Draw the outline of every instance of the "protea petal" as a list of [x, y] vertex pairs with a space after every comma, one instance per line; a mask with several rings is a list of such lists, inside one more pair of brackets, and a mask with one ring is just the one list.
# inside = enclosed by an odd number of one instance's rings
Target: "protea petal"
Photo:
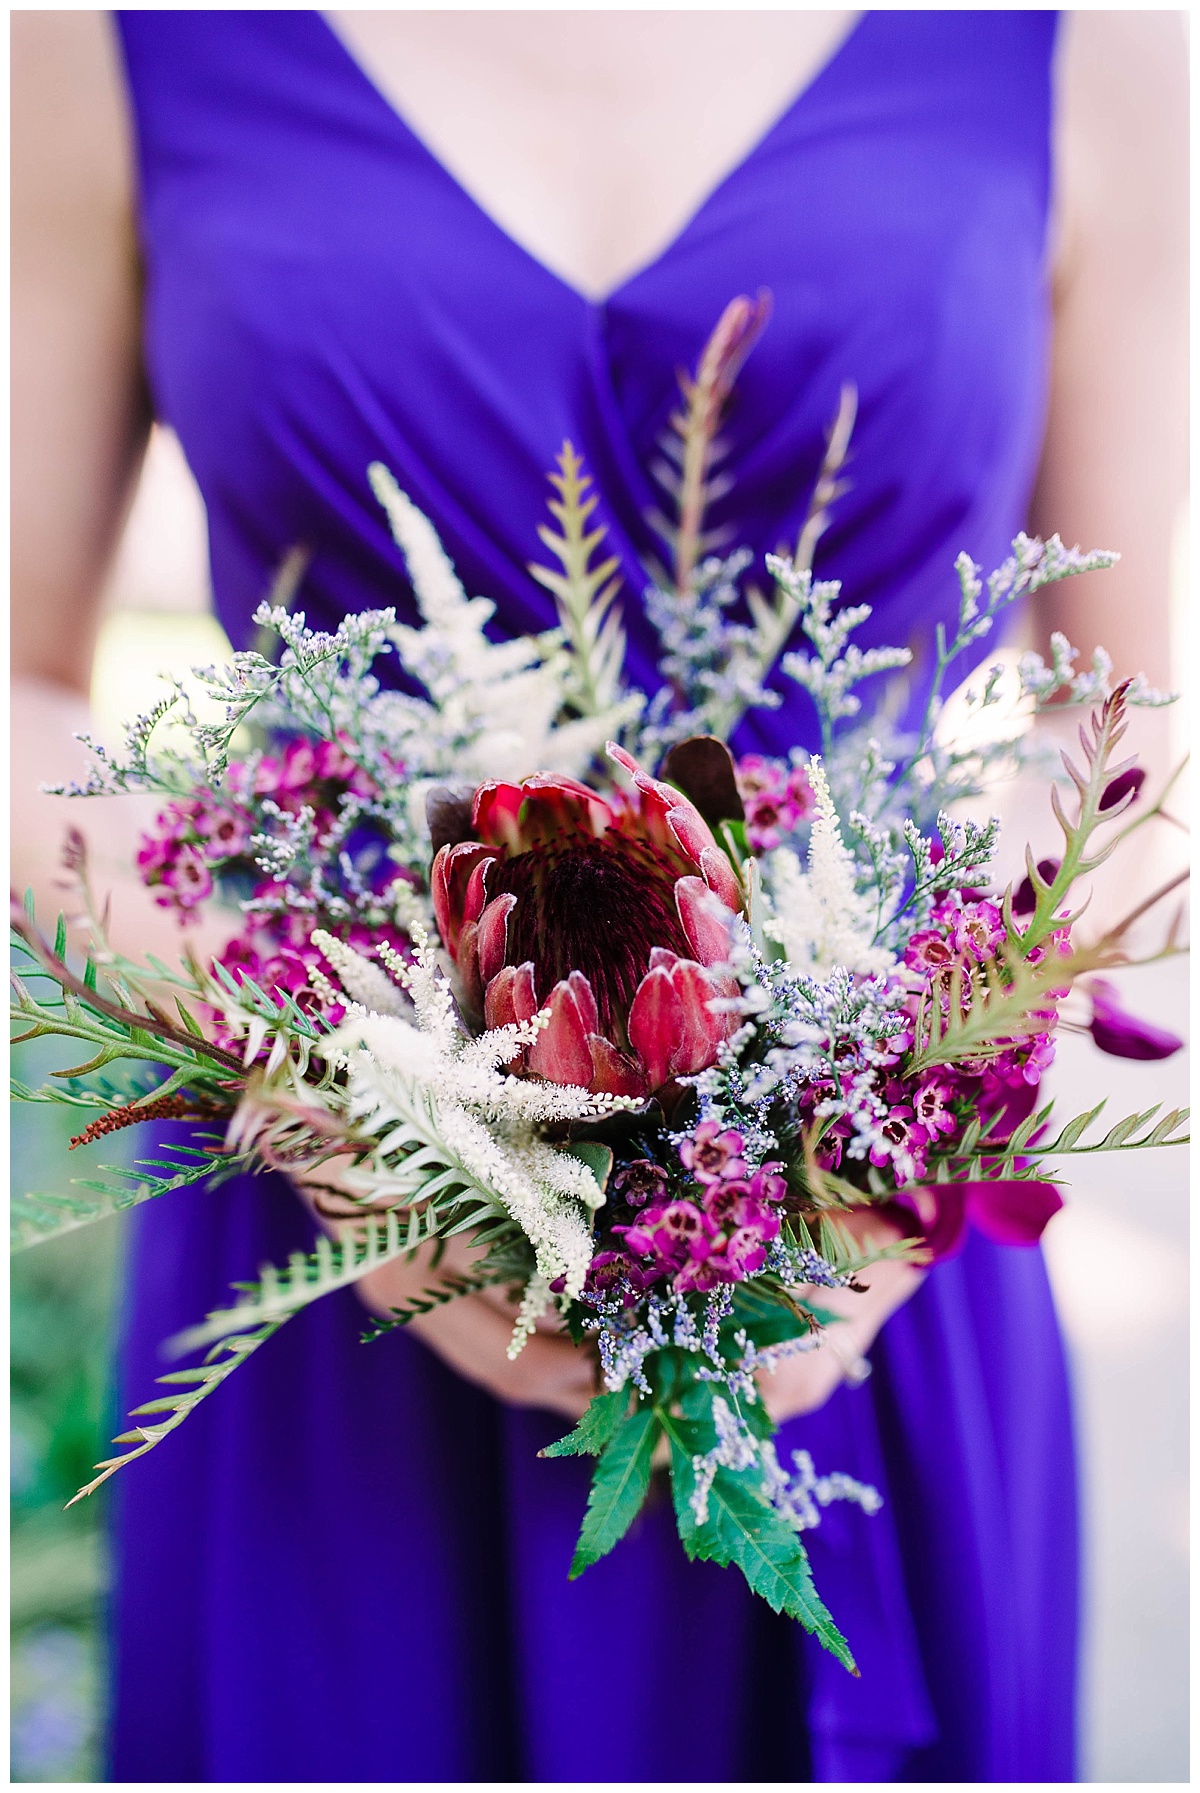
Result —
[[635, 1062], [622, 1053], [601, 1034], [593, 1033], [589, 1035], [593, 1074], [589, 1087], [595, 1093], [635, 1096], [647, 1094], [646, 1078]]
[[476, 793], [473, 809], [473, 824], [482, 838], [514, 855], [548, 842], [555, 842], [572, 833], [588, 838], [599, 838], [611, 824], [611, 810], [602, 797], [570, 778], [544, 775], [525, 779], [520, 786], [486, 783]]
[[730, 950], [730, 926], [733, 914], [703, 878], [690, 876], [678, 879], [675, 886], [676, 907], [684, 933], [696, 959], [703, 965], [723, 963], [728, 959]]
[[730, 1031], [730, 1016], [714, 1012], [710, 1005], [718, 995], [717, 986], [704, 967], [692, 961], [680, 960], [669, 974], [673, 988], [680, 1001], [682, 1024], [680, 1035], [671, 1054], [670, 1067], [672, 1076], [687, 1076], [706, 1068], [713, 1062], [719, 1047]]
[[570, 973], [567, 982], [586, 1032], [590, 1034], [597, 1032], [599, 1025], [599, 1014], [593, 990], [589, 981], [584, 974], [576, 970]]
[[[698, 863], [704, 853], [718, 851], [712, 831], [693, 805], [679, 793], [671, 791], [672, 803], [666, 814], [666, 820], [675, 839], [685, 854]], [[659, 787], [667, 791], [671, 787]]]
[[517, 966], [506, 966], [488, 983], [484, 1005], [485, 1024], [490, 1029], [505, 1026], [531, 1019], [538, 1011], [534, 966], [530, 961]]
[[700, 855], [701, 873], [709, 887], [729, 909], [736, 910], [741, 907], [742, 897], [734, 871], [726, 854], [714, 845], [705, 849]]
[[465, 922], [478, 922], [487, 904], [487, 891], [486, 884], [488, 872], [495, 862], [494, 857], [489, 856], [480, 860], [473, 868], [468, 879], [463, 900], [463, 917]]
[[589, 1086], [593, 1076], [593, 1064], [587, 1029], [575, 990], [569, 980], [562, 980], [552, 989], [548, 1002], [550, 1021], [529, 1050], [527, 1062], [530, 1071], [554, 1083]]
[[485, 986], [480, 974], [477, 945], [478, 939], [478, 923], [469, 921], [460, 930], [455, 961], [460, 977], [462, 998], [466, 1008], [474, 1016], [484, 1009]]
[[684, 1038], [685, 1030], [684, 1006], [669, 970], [661, 966], [648, 972], [638, 988], [629, 1012], [628, 1031], [630, 1043], [644, 1065], [649, 1088], [654, 1089], [666, 1083], [673, 1074], [672, 1061]]
[[505, 963], [508, 929], [508, 918], [517, 901], [511, 894], [503, 893], [487, 904], [479, 918], [476, 943], [480, 976], [486, 986], [501, 970]]
[[456, 953], [459, 935], [464, 920], [475, 918], [465, 915], [465, 896], [472, 874], [482, 862], [494, 859], [494, 850], [483, 843], [471, 841], [441, 848], [435, 857], [431, 873], [431, 883], [436, 922], [444, 944], [451, 955]]

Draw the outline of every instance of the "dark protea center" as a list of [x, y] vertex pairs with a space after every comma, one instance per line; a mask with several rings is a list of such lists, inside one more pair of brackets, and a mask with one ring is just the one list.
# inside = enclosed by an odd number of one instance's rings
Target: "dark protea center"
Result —
[[477, 838], [442, 847], [433, 862], [432, 885], [439, 930], [460, 971], [465, 1008], [491, 1028], [528, 1020], [545, 1008], [549, 1023], [522, 1055], [522, 1068], [535, 1075], [611, 1093], [644, 1095], [711, 1065], [735, 1021], [711, 1005], [736, 987], [720, 966], [728, 959], [732, 918], [743, 897], [732, 867], [696, 808], [676, 789], [649, 777], [620, 747], [608, 751], [633, 776], [634, 794], [607, 800], [573, 780], [540, 774], [517, 785], [488, 783], [475, 792], [471, 821]]
[[654, 947], [662, 947], [684, 959], [691, 952], [676, 910], [675, 885], [678, 874], [660, 855], [614, 830], [590, 844], [573, 844], [560, 853], [544, 849], [497, 862], [487, 877], [488, 897], [510, 893], [518, 899], [508, 918], [507, 960], [512, 963], [532, 962], [537, 990], [548, 992], [574, 970], [582, 973], [593, 988], [601, 1031], [624, 1047], [627, 1043], [625, 1021]]

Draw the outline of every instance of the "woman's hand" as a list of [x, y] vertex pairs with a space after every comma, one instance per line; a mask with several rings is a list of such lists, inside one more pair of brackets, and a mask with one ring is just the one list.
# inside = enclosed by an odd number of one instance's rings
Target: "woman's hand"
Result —
[[[514, 1360], [506, 1356], [519, 1306], [500, 1286], [461, 1296], [409, 1322], [409, 1328], [456, 1372], [508, 1405], [548, 1409], [577, 1421], [599, 1389], [597, 1361], [593, 1350], [575, 1345], [560, 1331], [557, 1319], [544, 1319]], [[433, 1268], [434, 1244], [423, 1246], [411, 1258], [395, 1259], [364, 1275], [355, 1288], [366, 1309], [384, 1319], [449, 1276], [467, 1276], [484, 1253], [462, 1235], [446, 1240], [438, 1266]], [[337, 1165], [329, 1162], [310, 1178], [297, 1180], [296, 1189], [324, 1227], [336, 1236], [340, 1227], [354, 1224], [327, 1218], [314, 1205], [314, 1196], [337, 1186]]]
[[[773, 1370], [758, 1372], [758, 1386], [769, 1414], [775, 1423], [821, 1408], [844, 1379], [862, 1379], [856, 1372], [887, 1318], [915, 1292], [926, 1273], [909, 1262], [886, 1258], [858, 1274], [865, 1291], [862, 1295], [850, 1290], [813, 1290], [811, 1299], [822, 1308], [846, 1316], [825, 1328], [815, 1349], [782, 1359]], [[843, 1226], [864, 1250], [876, 1250], [897, 1242], [904, 1236], [898, 1226], [870, 1209], [850, 1217], [840, 1217]]]

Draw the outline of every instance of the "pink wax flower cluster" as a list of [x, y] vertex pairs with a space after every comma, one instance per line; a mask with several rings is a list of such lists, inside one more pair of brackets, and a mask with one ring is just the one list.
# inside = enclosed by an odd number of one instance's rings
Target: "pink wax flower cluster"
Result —
[[735, 768], [738, 790], [743, 802], [748, 843], [752, 851], [759, 853], [774, 849], [813, 813], [815, 804], [811, 785], [804, 767], [791, 767], [784, 761], [752, 754], [741, 757]]
[[648, 1183], [656, 1193], [631, 1224], [613, 1226], [612, 1233], [622, 1241], [622, 1249], [600, 1252], [592, 1259], [588, 1287], [597, 1294], [624, 1291], [626, 1301], [667, 1278], [677, 1292], [707, 1291], [722, 1283], [736, 1283], [758, 1274], [766, 1264], [769, 1246], [780, 1232], [780, 1208], [787, 1191], [781, 1163], [767, 1161], [751, 1173], [745, 1161], [743, 1134], [710, 1120], [697, 1125], [680, 1145], [679, 1159], [693, 1181], [691, 1196], [667, 1201], [666, 1174], [641, 1161], [624, 1174], [633, 1184], [633, 1200]]
[[[999, 1145], [1032, 1113], [1042, 1075], [1054, 1060], [1057, 1000], [1067, 989], [1048, 991], [1032, 1014], [1033, 1026], [1019, 1031], [997, 1051], [928, 1068], [915, 1077], [898, 1075], [902, 1060], [913, 1045], [915, 1021], [923, 1005], [936, 1002], [947, 1019], [952, 1000], [968, 1006], [987, 966], [995, 963], [1007, 936], [1000, 905], [970, 890], [954, 890], [935, 903], [927, 925], [912, 934], [902, 954], [906, 975], [895, 991], [897, 1012], [907, 1018], [900, 1030], [876, 1045], [870, 1058], [849, 1059], [840, 1068], [845, 1078], [868, 1078], [876, 1113], [866, 1159], [876, 1168], [890, 1171], [898, 1188], [916, 1184], [932, 1173], [934, 1156], [953, 1144], [973, 1116], [992, 1126], [992, 1136]], [[861, 1113], [839, 1112], [824, 1128], [814, 1151], [821, 1169], [841, 1171], [856, 1135], [861, 1139]], [[828, 1112], [838, 1095], [832, 1079], [811, 1083], [797, 1105], [802, 1126]], [[1062, 926], [1028, 956], [1033, 962], [1069, 949], [1069, 930]]]
[[[240, 860], [249, 862], [251, 837], [267, 824], [260, 807], [268, 799], [286, 814], [297, 815], [305, 806], [313, 812], [316, 844], [326, 840], [336, 820], [339, 801], [347, 792], [366, 801], [378, 794], [376, 783], [354, 763], [342, 741], [316, 741], [298, 737], [288, 741], [279, 752], [231, 765], [228, 777], [230, 797], [207, 791], [170, 802], [157, 818], [154, 831], [143, 836], [136, 862], [144, 884], [155, 891], [158, 904], [175, 910], [182, 925], [194, 920], [199, 906], [213, 894], [214, 882], [221, 870]], [[398, 760], [393, 769], [400, 780], [404, 767]]]
[[[341, 740], [291, 739], [278, 755], [263, 754], [255, 764], [231, 767], [231, 778], [239, 772], [254, 798], [270, 798], [285, 812], [296, 815], [305, 805], [315, 811], [318, 839], [333, 825], [338, 797], [348, 791], [367, 800], [377, 794], [377, 784], [352, 760]], [[398, 761], [395, 768], [398, 777], [403, 775], [403, 767]]]
[[158, 905], [174, 909], [183, 925], [193, 919], [199, 906], [213, 893], [215, 868], [246, 854], [255, 823], [248, 810], [205, 792], [192, 797], [171, 801], [156, 820], [155, 832], [144, 835], [135, 860], [144, 885], [155, 891]]

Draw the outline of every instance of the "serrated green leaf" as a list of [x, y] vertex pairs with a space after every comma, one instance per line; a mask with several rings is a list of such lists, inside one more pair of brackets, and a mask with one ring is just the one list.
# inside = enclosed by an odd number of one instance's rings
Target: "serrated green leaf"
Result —
[[698, 1525], [690, 1503], [695, 1484], [692, 1457], [699, 1447], [698, 1431], [672, 1420], [663, 1420], [671, 1445], [673, 1495], [678, 1528], [688, 1556], [739, 1568], [752, 1590], [766, 1600], [773, 1609], [797, 1620], [857, 1678], [858, 1672], [850, 1648], [816, 1591], [807, 1555], [798, 1534], [759, 1496], [748, 1474], [719, 1468], [708, 1495], [708, 1515], [704, 1525]]
[[624, 1389], [596, 1395], [576, 1427], [568, 1434], [540, 1452], [540, 1457], [557, 1458], [585, 1454], [595, 1456], [600, 1455], [619, 1429], [629, 1407], [629, 1390]]
[[570, 1579], [574, 1579], [612, 1549], [629, 1528], [642, 1505], [649, 1484], [653, 1451], [661, 1428], [655, 1410], [644, 1406], [631, 1414], [605, 1448], [595, 1466], [585, 1517], [570, 1569]]

